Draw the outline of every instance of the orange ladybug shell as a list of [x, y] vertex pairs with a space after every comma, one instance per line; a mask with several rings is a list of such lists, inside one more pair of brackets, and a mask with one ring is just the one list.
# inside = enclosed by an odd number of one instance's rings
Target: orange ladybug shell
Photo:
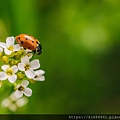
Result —
[[27, 49], [33, 50], [37, 50], [35, 49], [39, 46], [37, 45], [40, 44], [40, 42], [32, 36], [31, 36], [27, 34], [21, 34], [15, 37], [15, 38], [19, 45]]

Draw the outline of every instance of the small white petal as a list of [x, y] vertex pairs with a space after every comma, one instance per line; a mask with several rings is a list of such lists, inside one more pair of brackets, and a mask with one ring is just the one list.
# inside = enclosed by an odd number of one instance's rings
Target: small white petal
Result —
[[9, 68], [11, 68], [7, 65], [4, 65], [0, 68], [3, 68], [1, 69], [5, 71]]
[[3, 52], [3, 50], [4, 49], [0, 48], [0, 52]]
[[40, 67], [40, 64], [38, 59], [34, 60], [30, 62], [30, 67], [34, 69], [36, 69]]
[[30, 97], [32, 94], [32, 90], [29, 88], [24, 88], [23, 93], [28, 97]]
[[15, 74], [18, 70], [18, 67], [15, 65], [10, 68], [14, 71]]
[[13, 37], [8, 37], [6, 38], [6, 42], [7, 46], [13, 46], [15, 41], [14, 37], [12, 36]]
[[17, 108], [16, 104], [12, 103], [11, 105], [10, 103], [9, 109], [14, 112], [18, 109]]
[[0, 42], [0, 47], [5, 48], [7, 48], [7, 46], [4, 42]]
[[10, 100], [14, 101], [18, 100], [17, 99], [15, 95], [15, 92], [14, 92], [9, 96]]
[[27, 104], [28, 103], [28, 99], [24, 97], [21, 98], [16, 101], [17, 106], [20, 107], [21, 107]]
[[22, 80], [21, 86], [27, 87], [29, 83], [29, 81], [25, 80], [23, 82]]
[[23, 95], [23, 91], [16, 90], [15, 92], [15, 96], [18, 98], [22, 97]]
[[5, 51], [6, 54], [9, 55], [14, 51], [11, 51], [6, 48]]
[[14, 83], [16, 81], [17, 77], [16, 75], [11, 75], [13, 76], [9, 76], [8, 79], [10, 83]]
[[8, 98], [4, 98], [6, 99], [3, 99], [1, 103], [2, 107], [8, 107], [11, 103], [11, 102]]
[[0, 80], [6, 80], [8, 77], [5, 72], [0, 72]]
[[33, 70], [32, 69], [28, 69], [30, 70], [25, 71], [26, 76], [29, 78], [34, 78], [35, 76], [35, 74]]
[[35, 74], [38, 76], [45, 74], [45, 71], [43, 70], [38, 70], [34, 72], [36, 73]]
[[21, 63], [25, 64], [29, 64], [29, 57], [26, 56], [21, 58]]
[[21, 48], [19, 44], [17, 44], [12, 47], [14, 47], [14, 51], [17, 51], [21, 49], [19, 48]]
[[24, 65], [26, 64], [20, 63], [18, 65], [18, 69], [22, 71], [25, 71]]
[[34, 80], [39, 81], [44, 81], [45, 79], [45, 77], [43, 76], [39, 76], [36, 78], [34, 78]]

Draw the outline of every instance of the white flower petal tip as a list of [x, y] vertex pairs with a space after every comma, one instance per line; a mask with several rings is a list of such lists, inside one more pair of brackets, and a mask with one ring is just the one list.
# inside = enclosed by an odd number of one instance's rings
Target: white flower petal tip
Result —
[[18, 69], [22, 71], [25, 71], [25, 65], [23, 63], [19, 63], [18, 65]]
[[8, 77], [5, 72], [0, 72], [0, 78], [1, 82], [2, 80], [6, 80]]
[[21, 48], [19, 44], [17, 44], [12, 47], [14, 47], [14, 51], [17, 51], [21, 49], [19, 48]]
[[15, 74], [18, 70], [18, 67], [15, 65], [10, 68], [14, 70], [13, 71]]
[[5, 51], [6, 54], [9, 55], [14, 51], [8, 50], [8, 48], [6, 48]]
[[8, 37], [6, 38], [6, 42], [7, 46], [13, 46], [15, 41], [14, 37], [12, 36], [13, 37]]
[[29, 85], [29, 81], [27, 80], [23, 80], [25, 81], [22, 81], [21, 85], [25, 87], [27, 87]]
[[30, 66], [32, 69], [36, 69], [40, 67], [40, 64], [38, 59], [37, 59], [35, 60], [34, 60], [30, 62]]
[[29, 64], [29, 57], [27, 56], [21, 58], [21, 63], [25, 64]]
[[9, 67], [9, 65], [4, 65], [0, 68], [2, 68], [2, 70], [6, 71]]
[[30, 97], [32, 94], [32, 90], [29, 88], [25, 88], [23, 91], [24, 94], [28, 97]]
[[14, 83], [16, 81], [17, 77], [16, 75], [11, 75], [13, 76], [9, 76], [8, 79], [10, 83]]
[[15, 91], [15, 95], [17, 98], [21, 98], [23, 96], [23, 92], [22, 92], [18, 90]]
[[7, 48], [7, 47], [6, 43], [2, 42], [0, 42], [0, 47], [3, 48]]

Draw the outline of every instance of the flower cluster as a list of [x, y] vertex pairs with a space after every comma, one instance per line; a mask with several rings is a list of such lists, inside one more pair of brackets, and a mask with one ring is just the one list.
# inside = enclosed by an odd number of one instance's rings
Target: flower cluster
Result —
[[17, 109], [18, 108], [23, 106], [27, 104], [28, 103], [28, 99], [25, 97], [17, 98], [14, 93], [14, 92], [7, 97], [8, 98], [3, 99], [1, 105], [3, 108], [7, 108], [11, 111], [15, 112]]
[[31, 81], [44, 81], [45, 79], [44, 75], [46, 71], [38, 69], [40, 68], [40, 61], [37, 59], [33, 59], [33, 55], [31, 51], [23, 49], [19, 44], [15, 44], [15, 39], [12, 35], [12, 37], [7, 37], [6, 42], [7, 43], [1, 42], [0, 43], [0, 58], [2, 61], [0, 65], [0, 86], [1, 88], [4, 84], [4, 81], [8, 81], [8, 83], [12, 85], [14, 89], [13, 88], [13, 93], [3, 100], [1, 103], [3, 107], [6, 107], [13, 111], [14, 111], [19, 107], [21, 107], [27, 103], [24, 99], [25, 96], [30, 97], [32, 94], [32, 89], [28, 87], [29, 83], [31, 83]]

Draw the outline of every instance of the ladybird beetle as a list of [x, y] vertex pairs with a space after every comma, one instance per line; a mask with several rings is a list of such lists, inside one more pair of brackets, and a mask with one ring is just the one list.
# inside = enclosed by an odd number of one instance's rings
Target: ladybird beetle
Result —
[[15, 37], [15, 38], [18, 44], [24, 48], [24, 49], [28, 49], [33, 51], [35, 55], [36, 52], [39, 56], [42, 52], [42, 47], [39, 41], [40, 40], [38, 40], [32, 36], [31, 36], [27, 34], [21, 34]]

